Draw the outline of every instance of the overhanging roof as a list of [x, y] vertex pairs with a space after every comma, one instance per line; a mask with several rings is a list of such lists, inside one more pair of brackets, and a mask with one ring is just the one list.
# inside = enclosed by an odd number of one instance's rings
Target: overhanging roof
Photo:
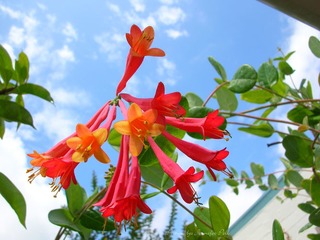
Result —
[[320, 0], [259, 0], [259, 1], [268, 5], [294, 18], [319, 30], [320, 30]]

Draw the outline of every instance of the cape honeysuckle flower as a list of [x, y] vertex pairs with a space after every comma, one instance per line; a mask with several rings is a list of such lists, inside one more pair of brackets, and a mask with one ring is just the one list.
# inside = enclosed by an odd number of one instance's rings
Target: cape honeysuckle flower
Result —
[[143, 113], [141, 109], [136, 103], [132, 103], [128, 109], [127, 116], [128, 120], [125, 120], [117, 122], [114, 125], [115, 130], [121, 134], [130, 136], [129, 149], [132, 156], [138, 156], [141, 152], [145, 144], [145, 140], [150, 136], [154, 137], [160, 135], [164, 127], [164, 126], [155, 122], [157, 118], [157, 111], [153, 109], [150, 109], [144, 112]]
[[148, 141], [155, 154], [156, 155], [161, 166], [166, 174], [174, 181], [175, 185], [166, 191], [171, 194], [179, 190], [181, 196], [186, 203], [192, 203], [193, 201], [197, 202], [196, 193], [191, 184], [191, 182], [196, 182], [200, 180], [203, 176], [205, 172], [201, 171], [195, 174], [195, 167], [190, 167], [186, 172], [175, 162], [166, 155], [151, 137], [149, 136]]
[[130, 32], [126, 34], [127, 41], [131, 48], [128, 55], [126, 65], [125, 72], [118, 86], [116, 92], [117, 96], [125, 87], [127, 82], [138, 69], [142, 63], [145, 56], [158, 56], [160, 57], [165, 56], [165, 52], [158, 48], [150, 48], [154, 38], [154, 29], [150, 26], [146, 27], [143, 31], [136, 25], [132, 25]]
[[142, 212], [149, 214], [153, 211], [143, 202], [140, 196], [141, 173], [137, 157], [132, 157], [131, 169], [129, 174], [129, 167], [128, 136], [123, 136], [122, 138], [118, 163], [114, 174], [108, 188], [106, 195], [98, 202], [94, 205], [99, 207], [103, 217], [107, 217], [114, 216], [114, 220], [120, 224], [120, 229], [122, 220], [128, 221], [132, 219], [132, 217], [136, 217], [138, 213], [137, 209]]
[[212, 169], [223, 172], [224, 173], [230, 177], [232, 177], [232, 176], [227, 168], [225, 163], [223, 161], [229, 154], [228, 150], [223, 149], [218, 151], [212, 151], [201, 146], [196, 144], [185, 141], [174, 136], [163, 130], [162, 135], [164, 136], [171, 142], [182, 152], [192, 159], [196, 161], [205, 165], [208, 169], [214, 180], [216, 180], [216, 177]]
[[96, 159], [102, 163], [106, 163], [110, 162], [108, 155], [102, 150], [101, 145], [106, 141], [107, 137], [107, 130], [104, 128], [99, 128], [92, 132], [83, 124], [77, 124], [76, 128], [76, 132], [78, 137], [69, 138], [66, 142], [69, 147], [75, 151], [72, 156], [72, 160], [76, 162], [87, 162], [88, 158], [94, 155]]
[[165, 94], [165, 87], [163, 83], [159, 82], [154, 98], [137, 98], [128, 94], [120, 94], [121, 98], [122, 98], [129, 102], [133, 102], [139, 105], [140, 107], [143, 111], [147, 111], [149, 109], [156, 109], [158, 112], [158, 116], [169, 116], [177, 118], [184, 117], [186, 113], [186, 110], [180, 105], [179, 104], [181, 100], [181, 93], [179, 92], [175, 92], [167, 94]]
[[166, 117], [166, 123], [178, 128], [184, 130], [188, 132], [194, 132], [202, 134], [204, 139], [207, 137], [216, 139], [220, 139], [224, 138], [224, 135], [228, 135], [230, 134], [226, 131], [219, 129], [219, 128], [224, 122], [224, 117], [220, 116], [218, 116], [219, 111], [215, 109], [215, 111], [209, 113], [206, 117], [202, 118], [188, 118], [178, 119], [170, 117]]

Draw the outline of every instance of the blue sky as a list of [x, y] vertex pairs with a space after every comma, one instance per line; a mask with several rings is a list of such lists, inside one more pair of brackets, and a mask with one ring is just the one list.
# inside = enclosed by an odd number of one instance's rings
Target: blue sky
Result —
[[[279, 55], [277, 48], [281, 47], [285, 52], [296, 50], [292, 60], [293, 67], [300, 66], [293, 76], [295, 81], [299, 81], [305, 76], [311, 80], [316, 79], [319, 65], [306, 48], [308, 36], [318, 34], [316, 31], [256, 1], [238, 1], [234, 0], [214, 1], [168, 0], [151, 1], [141, 0], [109, 1], [66, 1], [58, 3], [54, 1], [18, 1], [1, 1], [0, 6], [0, 43], [4, 45], [12, 56], [17, 56], [22, 49], [29, 56], [31, 64], [30, 81], [44, 86], [50, 90], [55, 101], [53, 105], [31, 97], [26, 98], [26, 105], [34, 116], [36, 131], [26, 126], [15, 132], [15, 126], [9, 125], [4, 140], [0, 142], [1, 160], [0, 170], [16, 181], [17, 186], [21, 188], [27, 200], [28, 208], [27, 231], [20, 226], [13, 212], [5, 204], [1, 204], [4, 212], [0, 218], [0, 224], [14, 230], [17, 235], [47, 239], [58, 231], [47, 222], [47, 211], [65, 204], [65, 200], [62, 193], [57, 199], [53, 198], [46, 181], [40, 178], [29, 186], [25, 172], [29, 161], [24, 155], [34, 150], [45, 151], [62, 138], [74, 131], [77, 122], [85, 122], [108, 100], [114, 98], [116, 87], [123, 74], [128, 47], [125, 36], [133, 23], [143, 27], [153, 25], [156, 34], [153, 46], [161, 48], [167, 53], [165, 58], [146, 58], [141, 67], [130, 81], [125, 91], [141, 97], [152, 97], [159, 80], [165, 83], [168, 92], [179, 91], [183, 94], [193, 92], [205, 99], [216, 86], [213, 78], [217, 76], [207, 60], [208, 56], [213, 56], [224, 65], [230, 80], [237, 68], [246, 63], [258, 68], [261, 63]], [[282, 151], [276, 147], [267, 149], [266, 144], [277, 140], [276, 135], [271, 139], [262, 139], [237, 132], [236, 126], [228, 128], [233, 137], [229, 142], [221, 141], [206, 141], [205, 146], [215, 149], [227, 147], [231, 154], [225, 162], [240, 171], [249, 169], [250, 162], [254, 161], [266, 164], [268, 172], [279, 168], [278, 158]], [[221, 195], [229, 206], [234, 221], [260, 194], [259, 190], [245, 191], [236, 198], [225, 185], [216, 183], [208, 185], [206, 189], [199, 189], [199, 194], [203, 193], [204, 201], [208, 195], [203, 192]], [[108, 168], [91, 159], [88, 164], [83, 164], [77, 171], [77, 177], [80, 183], [88, 188], [92, 170], [96, 170], [101, 184], [103, 173]], [[168, 214], [166, 210], [171, 202], [166, 198], [157, 209], [157, 228], [161, 230], [165, 225]], [[8, 238], [12, 233], [3, 229], [0, 233], [1, 238]], [[182, 157], [180, 160], [185, 169], [190, 161]], [[207, 106], [214, 108], [218, 106], [213, 99]], [[113, 158], [117, 159], [114, 151], [106, 146]], [[184, 213], [180, 213], [182, 218], [189, 217]], [[39, 230], [39, 223], [46, 231]], [[319, 96], [319, 87], [314, 95]], [[277, 116], [285, 117], [278, 111]], [[244, 104], [241, 108], [249, 107]]]

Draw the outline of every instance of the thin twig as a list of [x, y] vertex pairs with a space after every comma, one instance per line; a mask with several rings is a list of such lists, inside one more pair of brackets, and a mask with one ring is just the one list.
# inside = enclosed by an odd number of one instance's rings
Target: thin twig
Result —
[[222, 83], [215, 88], [205, 101], [202, 105], [202, 107], [205, 107], [208, 102], [212, 97], [220, 88], [229, 83], [229, 82], [226, 81]]

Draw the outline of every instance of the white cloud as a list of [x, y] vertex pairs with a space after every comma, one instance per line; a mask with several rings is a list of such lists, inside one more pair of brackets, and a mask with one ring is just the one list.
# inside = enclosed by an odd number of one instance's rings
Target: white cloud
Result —
[[130, 0], [131, 5], [133, 6], [136, 12], [144, 12], [146, 7], [143, 0]]
[[9, 35], [8, 40], [16, 46], [21, 46], [21, 45], [25, 40], [25, 30], [22, 28], [16, 26], [12, 26], [9, 31]]
[[[162, 233], [168, 224], [170, 213], [172, 202], [172, 201], [170, 198], [161, 196], [163, 199], [161, 202], [161, 204], [157, 204], [155, 211], [155, 215], [151, 226], [152, 230], [153, 228], [155, 229], [160, 233]], [[160, 197], [160, 196], [158, 197], [159, 199]], [[160, 203], [159, 200], [158, 203]]]
[[3, 140], [0, 141], [1, 160], [1, 170], [16, 186], [22, 193], [26, 201], [27, 207], [27, 216], [26, 223], [27, 229], [25, 229], [21, 226], [15, 213], [4, 199], [0, 197], [1, 214], [0, 219], [0, 223], [2, 227], [0, 230], [0, 239], [52, 239], [52, 235], [54, 237], [59, 229], [60, 228], [51, 224], [48, 219], [48, 212], [53, 209], [58, 208], [66, 204], [65, 198], [62, 192], [55, 198], [54, 198], [49, 185], [40, 177], [30, 184], [27, 180], [26, 168], [28, 170], [26, 153], [22, 142], [19, 136], [19, 132], [13, 131], [6, 129], [6, 133]]
[[62, 48], [57, 50], [57, 54], [60, 64], [63, 63], [61, 64], [66, 64], [67, 62], [71, 62], [75, 61], [75, 59], [73, 51], [71, 51], [68, 45], [64, 45]]
[[183, 36], [188, 36], [188, 32], [185, 30], [181, 31], [173, 29], [169, 29], [167, 30], [166, 31], [167, 35], [171, 38], [176, 39]]
[[76, 106], [86, 106], [90, 102], [90, 98], [87, 93], [81, 90], [77, 92], [72, 92], [68, 89], [60, 88], [53, 88], [50, 92], [52, 96], [55, 101], [55, 104], [63, 105], [64, 107], [67, 106], [71, 106], [69, 107]]
[[22, 13], [18, 11], [16, 11], [8, 7], [1, 5], [0, 6], [0, 10], [5, 13], [9, 15], [11, 18], [16, 19], [20, 19], [22, 15]]
[[184, 20], [186, 16], [186, 15], [182, 9], [178, 7], [175, 7], [161, 6], [157, 12], [158, 20], [162, 23], [166, 25], [173, 25], [178, 23], [179, 22]]
[[259, 188], [255, 187], [253, 187], [249, 189], [245, 189], [245, 185], [240, 185], [239, 190], [239, 194], [237, 195], [233, 192], [231, 187], [224, 185], [221, 190], [217, 195], [219, 197], [224, 201], [228, 208], [231, 214], [231, 220], [230, 224], [232, 224], [254, 204], [259, 198], [262, 194], [263, 193]]
[[161, 60], [160, 58], [158, 63], [159, 63], [157, 67], [157, 72], [162, 78], [162, 80], [164, 83], [172, 86], [176, 84], [176, 66], [174, 62], [170, 61], [166, 58], [162, 58]]
[[180, 0], [160, 0], [161, 3], [169, 5], [176, 3], [180, 2], [178, 1]]
[[120, 14], [120, 7], [118, 5], [111, 3], [107, 3], [107, 5], [108, 9], [112, 11], [113, 13]]
[[106, 53], [107, 60], [110, 62], [122, 60], [122, 54], [119, 42], [120, 43], [125, 41], [125, 37], [120, 37], [118, 33], [114, 34], [107, 33], [103, 33], [94, 37], [94, 41], [98, 44], [100, 52]]
[[[292, 29], [290, 35], [285, 42], [289, 42], [284, 52], [296, 51], [289, 59], [290, 64], [296, 71], [291, 75], [297, 88], [299, 87], [301, 80], [305, 78], [311, 81], [315, 99], [320, 97], [320, 90], [318, 82], [318, 75], [320, 71], [320, 63], [319, 59], [314, 56], [311, 52], [308, 46], [308, 41], [310, 36], [317, 36], [319, 39], [320, 37], [319, 31], [316, 30], [300, 22], [291, 20], [289, 23], [289, 27]], [[288, 85], [290, 82], [288, 79]]]
[[34, 123], [38, 130], [44, 133], [47, 137], [51, 139], [55, 142], [57, 142], [74, 132], [77, 119], [69, 109], [65, 108], [59, 108], [52, 105], [48, 105], [44, 110], [33, 115]]
[[69, 21], [64, 27], [62, 31], [62, 32], [67, 38], [67, 42], [70, 42], [74, 40], [77, 40], [78, 36], [76, 31], [72, 24]]

